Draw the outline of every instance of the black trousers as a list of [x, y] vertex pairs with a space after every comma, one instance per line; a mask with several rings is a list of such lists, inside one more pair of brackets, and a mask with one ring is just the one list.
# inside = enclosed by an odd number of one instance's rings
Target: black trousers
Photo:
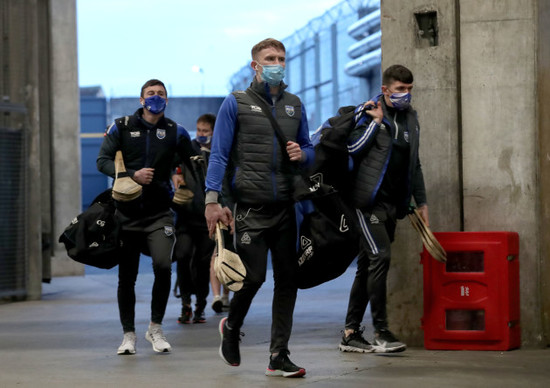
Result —
[[175, 258], [177, 262], [177, 269], [178, 281], [181, 294], [182, 304], [189, 305], [191, 302], [191, 294], [196, 294], [196, 308], [199, 310], [204, 309], [209, 292], [210, 282], [210, 263], [215, 244], [213, 240], [209, 238], [207, 230], [193, 229], [187, 227], [177, 229], [177, 239], [174, 252]]
[[151, 311], [151, 322], [161, 324], [164, 316], [171, 288], [171, 274], [172, 252], [175, 241], [173, 222], [173, 215], [170, 211], [152, 220], [133, 220], [123, 226], [123, 240], [125, 244], [124, 254], [119, 265], [119, 277], [117, 297], [121, 324], [124, 332], [135, 331], [135, 305], [136, 301], [135, 290], [135, 283], [137, 279], [141, 252], [151, 256], [154, 273], [154, 281], [152, 290]]
[[236, 232], [234, 236], [235, 247], [247, 270], [247, 275], [242, 289], [235, 293], [232, 299], [228, 316], [228, 325], [233, 329], [239, 330], [243, 323], [253, 299], [265, 280], [268, 250], [271, 251], [274, 281], [274, 290], [272, 304], [272, 318], [270, 352], [275, 353], [288, 350], [288, 344], [292, 329], [294, 308], [297, 294], [297, 290], [295, 278], [298, 266], [296, 258], [296, 224], [294, 207], [291, 203], [257, 206], [238, 203], [234, 212]]
[[386, 304], [387, 282], [387, 276], [390, 264], [391, 254], [391, 244], [394, 239], [396, 224], [396, 211], [395, 206], [385, 203], [379, 203], [372, 212], [364, 213], [364, 218], [366, 222], [366, 229], [360, 243], [361, 248], [357, 261], [357, 270], [350, 294], [345, 324], [346, 329], [359, 330], [369, 301], [370, 303], [373, 325], [376, 331], [388, 328]]

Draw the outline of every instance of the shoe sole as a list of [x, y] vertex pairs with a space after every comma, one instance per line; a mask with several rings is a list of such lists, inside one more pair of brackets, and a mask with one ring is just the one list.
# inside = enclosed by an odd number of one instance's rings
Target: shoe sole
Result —
[[117, 355], [133, 355], [137, 352], [135, 350], [133, 351], [127, 349], [123, 351], [117, 351]]
[[403, 345], [391, 348], [385, 347], [386, 346], [373, 345], [374, 351], [374, 353], [395, 353], [402, 352], [406, 350], [406, 345]]
[[363, 353], [371, 353], [375, 352], [374, 346], [369, 349], [365, 349], [351, 346], [348, 346], [340, 344], [339, 346], [339, 350], [343, 352]]
[[171, 351], [171, 347], [162, 349], [156, 348], [151, 337], [150, 338], [149, 332], [146, 332], [145, 339], [149, 342], [150, 342], [154, 351], [160, 353], [170, 353]]
[[222, 351], [223, 339], [223, 327], [227, 319], [227, 317], [221, 319], [218, 327], [220, 335], [221, 341], [219, 349], [219, 354], [222, 359], [227, 365], [234, 366], [236, 367], [240, 365], [239, 363], [232, 363], [228, 362], [224, 356]]
[[281, 377], [292, 378], [305, 376], [306, 372], [304, 368], [300, 368], [300, 370], [293, 372], [286, 372], [282, 370], [274, 370], [267, 368], [265, 375], [267, 376], [276, 377]]

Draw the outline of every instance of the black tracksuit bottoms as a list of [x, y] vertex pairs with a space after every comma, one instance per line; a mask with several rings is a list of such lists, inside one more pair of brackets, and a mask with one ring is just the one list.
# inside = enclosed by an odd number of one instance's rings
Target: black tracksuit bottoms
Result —
[[297, 290], [295, 278], [298, 266], [296, 258], [296, 221], [293, 203], [286, 203], [259, 205], [249, 205], [237, 202], [234, 213], [235, 223], [234, 245], [247, 270], [247, 275], [242, 289], [236, 293], [232, 299], [228, 316], [228, 324], [231, 329], [240, 329], [254, 297], [264, 281], [266, 275], [268, 250], [271, 251], [274, 281], [274, 291], [272, 303], [272, 319], [270, 352], [275, 353], [288, 350], [288, 344], [292, 328], [294, 308], [297, 294]]
[[396, 224], [396, 206], [386, 203], [378, 203], [371, 212], [364, 213], [364, 217], [367, 227], [361, 239], [360, 246], [360, 252], [358, 256], [356, 275], [351, 290], [345, 324], [345, 329], [359, 330], [369, 301], [375, 331], [388, 328], [386, 304], [387, 278], [391, 256], [391, 244], [394, 239]]
[[124, 332], [135, 331], [135, 305], [136, 301], [135, 288], [138, 272], [141, 253], [151, 256], [154, 274], [154, 281], [152, 290], [151, 311], [151, 322], [161, 324], [164, 316], [171, 288], [171, 275], [172, 253], [175, 242], [175, 236], [173, 222], [173, 214], [170, 210], [152, 220], [135, 220], [123, 225], [123, 238], [125, 251], [119, 265], [119, 280], [117, 293], [120, 319]]

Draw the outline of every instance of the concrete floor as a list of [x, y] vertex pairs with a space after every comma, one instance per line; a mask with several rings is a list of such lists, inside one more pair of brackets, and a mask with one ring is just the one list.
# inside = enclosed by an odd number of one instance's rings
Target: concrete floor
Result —
[[116, 271], [94, 272], [83, 277], [55, 278], [52, 283], [44, 285], [43, 300], [0, 305], [0, 388], [13, 387], [224, 387], [424, 387], [550, 387], [550, 349], [523, 349], [505, 352], [467, 351], [428, 351], [422, 348], [409, 348], [406, 352], [390, 355], [340, 353], [337, 349], [341, 334], [349, 289], [354, 274], [351, 267], [341, 278], [310, 290], [300, 291], [295, 312], [294, 330], [290, 346], [292, 360], [307, 369], [306, 378], [288, 379], [264, 376], [268, 355], [272, 281], [268, 280], [255, 299], [242, 331], [246, 333], [241, 345], [242, 362], [240, 367], [231, 367], [224, 364], [218, 355], [219, 338], [217, 325], [221, 317], [208, 308], [206, 324], [181, 325], [176, 322], [180, 309], [180, 300], [171, 295], [164, 323], [164, 333], [174, 349], [171, 354], [157, 354], [143, 337], [148, 323], [151, 286], [153, 278], [150, 273], [139, 274], [137, 288], [136, 322], [138, 338], [137, 354], [132, 356], [116, 356], [122, 336], [116, 303]]

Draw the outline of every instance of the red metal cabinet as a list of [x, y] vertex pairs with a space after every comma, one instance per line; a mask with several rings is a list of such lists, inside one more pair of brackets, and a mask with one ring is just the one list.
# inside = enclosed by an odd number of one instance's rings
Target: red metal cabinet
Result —
[[424, 314], [422, 321], [425, 349], [478, 350], [509, 350], [520, 346], [519, 303], [519, 238], [516, 232], [443, 232], [434, 234], [447, 253], [447, 263], [438, 262], [424, 249], [421, 255], [424, 283]]

